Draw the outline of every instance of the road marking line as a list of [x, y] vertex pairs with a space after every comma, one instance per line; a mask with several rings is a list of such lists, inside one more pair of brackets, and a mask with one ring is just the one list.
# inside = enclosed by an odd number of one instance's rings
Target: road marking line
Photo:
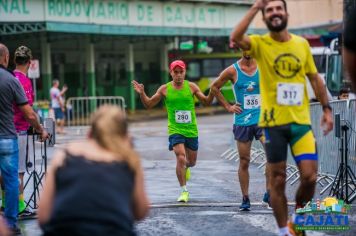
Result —
[[[189, 203], [169, 203], [155, 204], [151, 204], [151, 208], [165, 208], [184, 207], [238, 207], [242, 204], [241, 203], [229, 202], [222, 203], [216, 202], [205, 202], [203, 203], [191, 202]], [[260, 202], [252, 202], [251, 205], [254, 206], [264, 206], [267, 204]], [[295, 202], [288, 202], [288, 205], [293, 206], [295, 205]]]

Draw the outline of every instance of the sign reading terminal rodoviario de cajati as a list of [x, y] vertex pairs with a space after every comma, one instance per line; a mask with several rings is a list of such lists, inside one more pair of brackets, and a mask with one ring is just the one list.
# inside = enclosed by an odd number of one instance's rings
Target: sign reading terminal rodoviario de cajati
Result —
[[193, 28], [232, 28], [236, 19], [240, 18], [246, 11], [249, 7], [241, 5], [225, 5], [190, 3], [182, 3], [170, 1], [156, 1], [100, 0], [0, 0], [0, 22], [43, 22], [41, 21], [55, 22], [113, 25], [136, 26], [180, 27]]

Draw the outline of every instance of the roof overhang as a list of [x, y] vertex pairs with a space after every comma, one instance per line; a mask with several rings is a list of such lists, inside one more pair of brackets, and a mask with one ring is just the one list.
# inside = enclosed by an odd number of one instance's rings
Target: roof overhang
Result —
[[[111, 25], [88, 24], [78, 23], [54, 22], [28, 22], [24, 23], [18, 22], [5, 22], [0, 24], [0, 35], [6, 35], [23, 34], [39, 32], [56, 32], [93, 34], [116, 35], [129, 35], [133, 36], [137, 35], [152, 36], [223, 36], [229, 36], [233, 28], [206, 28], [172, 27], [144, 26], [133, 26]], [[289, 31], [294, 34], [311, 36], [318, 35], [325, 35], [331, 33], [342, 33], [342, 21], [294, 28], [290, 28]], [[268, 32], [266, 28], [261, 29], [257, 28], [252, 28], [248, 30], [248, 34], [263, 34]]]

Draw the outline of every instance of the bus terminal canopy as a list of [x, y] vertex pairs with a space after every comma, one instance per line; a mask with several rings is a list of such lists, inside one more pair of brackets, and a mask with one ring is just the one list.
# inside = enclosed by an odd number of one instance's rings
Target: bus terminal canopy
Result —
[[148, 35], [171, 36], [228, 36], [237, 20], [241, 19], [250, 6], [244, 4], [240, 5], [236, 4], [213, 4], [185, 2], [178, 3], [174, 1], [140, 1], [118, 0], [0, 0], [0, 25], [1, 35], [41, 31], [57, 32], [78, 33], [124, 35]]
[[[43, 32], [81, 33], [92, 34], [163, 36], [228, 36], [234, 26], [246, 13], [253, 1], [245, 0], [228, 0], [212, 1], [202, 0], [190, 1], [186, 0], [174, 1], [140, 1], [118, 0], [0, 0], [0, 35], [6, 35], [26, 33]], [[323, 35], [330, 32], [329, 26], [334, 25], [329, 23], [324, 25], [316, 25], [303, 28], [289, 29], [293, 33], [305, 35]], [[249, 29], [249, 33], [265, 33], [267, 29]]]

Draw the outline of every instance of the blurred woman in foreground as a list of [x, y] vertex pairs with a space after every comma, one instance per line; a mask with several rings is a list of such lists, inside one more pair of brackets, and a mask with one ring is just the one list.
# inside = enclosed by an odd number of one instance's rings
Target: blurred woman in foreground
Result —
[[143, 173], [138, 155], [133, 149], [129, 135], [127, 121], [119, 108], [112, 106], [103, 106], [92, 116], [91, 128], [86, 141], [70, 145], [56, 154], [48, 172], [38, 211], [38, 217], [39, 223], [45, 235], [135, 235], [133, 224], [135, 220], [143, 219], [148, 213], [149, 204], [144, 187]]

